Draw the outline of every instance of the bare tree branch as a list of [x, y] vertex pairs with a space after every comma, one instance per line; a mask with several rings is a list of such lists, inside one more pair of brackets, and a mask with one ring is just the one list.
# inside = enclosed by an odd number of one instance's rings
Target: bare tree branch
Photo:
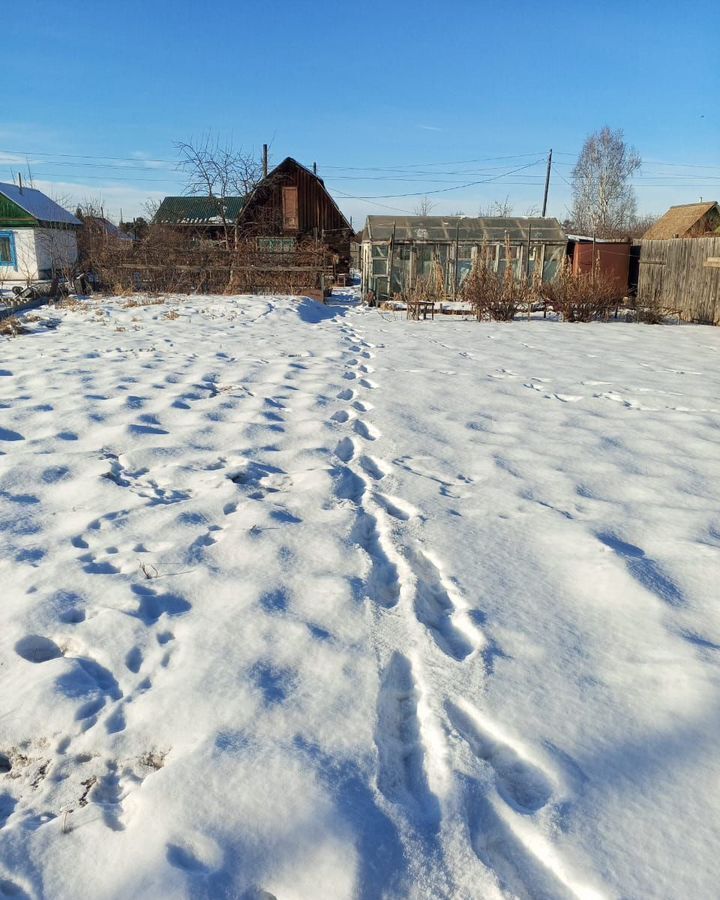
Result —
[[185, 174], [185, 186], [187, 194], [202, 195], [212, 199], [223, 228], [226, 247], [230, 248], [232, 240], [237, 240], [237, 222], [229, 219], [226, 198], [236, 196], [247, 197], [263, 178], [262, 164], [251, 151], [236, 150], [231, 144], [222, 145], [208, 135], [196, 142], [191, 140], [178, 142], [175, 147], [180, 156], [180, 168]]

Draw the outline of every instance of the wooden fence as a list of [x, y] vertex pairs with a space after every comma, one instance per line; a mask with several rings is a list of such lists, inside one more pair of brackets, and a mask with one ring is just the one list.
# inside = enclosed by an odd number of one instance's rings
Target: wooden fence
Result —
[[720, 324], [720, 237], [686, 239], [646, 240], [640, 242], [641, 247], [638, 288], [638, 302], [650, 305], [658, 305], [663, 309], [677, 313], [682, 319], [710, 324]]

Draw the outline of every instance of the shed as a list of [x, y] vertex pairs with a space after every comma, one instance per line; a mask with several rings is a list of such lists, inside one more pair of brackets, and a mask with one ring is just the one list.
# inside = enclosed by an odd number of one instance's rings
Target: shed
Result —
[[675, 312], [685, 320], [720, 325], [720, 235], [693, 239], [641, 240], [640, 248], [638, 291], [638, 303], [659, 306], [663, 310]]
[[569, 234], [568, 239], [568, 254], [574, 275], [597, 273], [602, 278], [611, 283], [620, 296], [626, 295], [629, 289], [629, 277], [631, 246], [631, 240], [617, 241], [606, 239], [599, 239], [588, 236]]
[[497, 272], [503, 273], [506, 263], [506, 243], [509, 241], [511, 262], [520, 276], [524, 271], [531, 277], [538, 270], [543, 281], [550, 281], [555, 277], [566, 254], [567, 238], [559, 222], [553, 218], [434, 216], [368, 216], [362, 238], [361, 263], [363, 296], [372, 291], [378, 301], [413, 287], [418, 277], [427, 277], [440, 266], [445, 297], [455, 298], [476, 262], [482, 258]]
[[642, 240], [659, 240], [679, 238], [695, 238], [720, 233], [720, 207], [717, 201], [696, 203], [672, 206], [656, 223], [647, 230], [643, 236]]
[[0, 283], [27, 283], [65, 273], [74, 266], [77, 260], [77, 232], [82, 223], [78, 219], [39, 190], [7, 183], [0, 183]]

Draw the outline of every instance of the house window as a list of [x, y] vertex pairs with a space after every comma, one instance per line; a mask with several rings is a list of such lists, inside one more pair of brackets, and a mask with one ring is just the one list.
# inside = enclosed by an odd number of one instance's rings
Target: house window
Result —
[[14, 236], [13, 232], [5, 231], [0, 231], [0, 266], [10, 266], [14, 267], [16, 265], [15, 244]]

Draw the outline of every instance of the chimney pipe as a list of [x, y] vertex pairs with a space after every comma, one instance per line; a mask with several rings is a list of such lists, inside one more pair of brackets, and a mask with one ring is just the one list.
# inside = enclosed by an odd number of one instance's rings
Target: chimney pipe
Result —
[[313, 172], [316, 176], [317, 174], [317, 163], [315, 162], [313, 162]]
[[268, 172], [268, 145], [263, 143], [263, 176], [267, 178]]
[[22, 175], [21, 172], [18, 172], [19, 188], [19, 192], [22, 193], [23, 191]]

